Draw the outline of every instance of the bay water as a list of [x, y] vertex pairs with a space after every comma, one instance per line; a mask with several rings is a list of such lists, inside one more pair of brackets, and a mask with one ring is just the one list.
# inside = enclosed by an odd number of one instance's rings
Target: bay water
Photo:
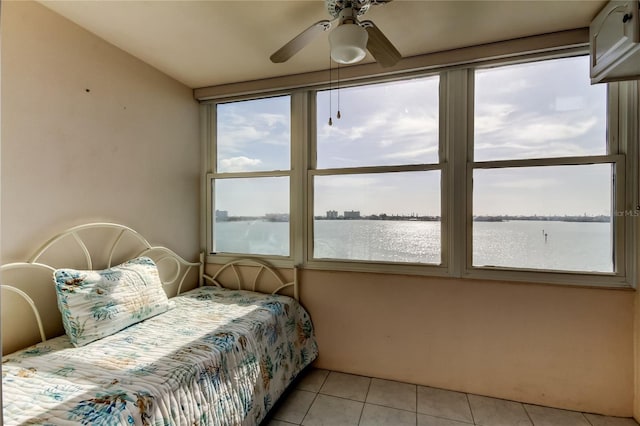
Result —
[[[489, 266], [595, 272], [613, 272], [612, 247], [612, 224], [599, 222], [575, 222], [532, 220], [512, 220], [500, 222], [473, 222], [473, 266]], [[314, 220], [314, 248], [313, 257], [317, 259], [348, 259], [369, 261], [437, 264], [441, 263], [441, 223], [436, 221], [331, 220]], [[216, 224], [216, 251], [223, 252], [280, 255], [289, 255], [289, 223], [255, 220], [222, 222]]]

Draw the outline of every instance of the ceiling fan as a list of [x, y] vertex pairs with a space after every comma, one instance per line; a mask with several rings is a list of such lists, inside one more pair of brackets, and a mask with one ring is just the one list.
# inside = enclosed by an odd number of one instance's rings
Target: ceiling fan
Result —
[[389, 67], [395, 65], [402, 57], [400, 53], [375, 24], [371, 20], [360, 21], [359, 17], [363, 15], [373, 6], [387, 3], [393, 0], [325, 0], [327, 10], [332, 19], [318, 21], [306, 29], [269, 57], [273, 63], [284, 63], [322, 33], [326, 32], [335, 27], [329, 34], [329, 40], [331, 48], [331, 58], [335, 61], [342, 64], [352, 64], [364, 59], [367, 49], [382, 67]]

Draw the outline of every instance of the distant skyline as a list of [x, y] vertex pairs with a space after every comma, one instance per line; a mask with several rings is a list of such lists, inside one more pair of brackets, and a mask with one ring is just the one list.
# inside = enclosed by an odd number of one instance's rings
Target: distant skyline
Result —
[[[476, 76], [474, 151], [476, 161], [604, 154], [606, 149], [606, 85], [589, 85], [587, 56], [554, 62], [547, 61], [478, 71]], [[317, 93], [317, 147], [319, 168], [370, 166], [400, 164], [436, 163], [438, 158], [439, 78], [435, 76], [399, 82], [343, 89], [339, 91], [341, 119], [336, 119], [338, 90]], [[474, 171], [473, 215], [611, 215], [611, 165], [588, 165], [536, 168], [486, 169]], [[223, 104], [218, 106], [218, 164], [221, 171], [249, 171], [290, 168], [290, 99], [285, 96], [252, 101]], [[440, 215], [440, 171], [405, 173], [315, 177], [314, 216], [329, 210], [360, 210], [364, 216], [381, 213], [398, 214]], [[217, 208], [248, 216], [289, 210], [288, 178], [218, 180]], [[333, 113], [333, 126], [328, 125], [329, 109]]]
[[[434, 220], [439, 221], [442, 216], [420, 215], [415, 213], [397, 214], [388, 214], [384, 211], [377, 214], [365, 215], [356, 210], [347, 210], [342, 212], [335, 210], [329, 210], [324, 214], [314, 215], [314, 219], [341, 220], [409, 220], [413, 219], [426, 220]], [[583, 221], [592, 222], [592, 219], [599, 219], [610, 218], [610, 215], [588, 215], [585, 213], [581, 215], [474, 215], [473, 219], [482, 219], [482, 221], [519, 220], [551, 220], [574, 221]], [[274, 221], [288, 221], [291, 215], [287, 213], [268, 212], [264, 214], [256, 215], [235, 215], [226, 210], [215, 210], [215, 216], [217, 221], [230, 221], [264, 219]], [[640, 212], [631, 211], [621, 212], [616, 216], [640, 216]]]

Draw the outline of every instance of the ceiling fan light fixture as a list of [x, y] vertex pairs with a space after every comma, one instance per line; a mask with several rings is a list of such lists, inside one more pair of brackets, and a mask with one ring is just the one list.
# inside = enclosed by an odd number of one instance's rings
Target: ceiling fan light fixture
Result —
[[368, 34], [366, 30], [357, 24], [351, 23], [340, 25], [329, 33], [329, 38], [331, 57], [335, 62], [342, 64], [352, 64], [361, 61], [366, 55], [366, 49], [368, 38]]

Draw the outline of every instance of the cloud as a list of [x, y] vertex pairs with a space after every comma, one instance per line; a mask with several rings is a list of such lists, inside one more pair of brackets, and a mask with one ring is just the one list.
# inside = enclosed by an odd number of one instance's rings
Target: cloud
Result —
[[542, 178], [527, 178], [525, 179], [516, 179], [501, 181], [493, 183], [492, 187], [502, 188], [525, 189], [529, 191], [542, 188], [557, 187], [558, 185], [558, 179]]
[[317, 190], [338, 188], [342, 189], [346, 188], [350, 189], [357, 188], [365, 188], [376, 187], [380, 182], [380, 177], [377, 175], [345, 175], [343, 176], [320, 176], [315, 178], [314, 183]]
[[438, 122], [437, 111], [423, 110], [415, 107], [409, 114], [405, 110], [389, 106], [382, 108], [377, 105], [375, 110], [367, 114], [361, 109], [360, 120], [354, 120], [352, 116], [344, 120], [333, 120], [333, 127], [325, 123], [319, 128], [318, 137], [319, 156], [322, 166], [333, 167], [366, 166], [385, 165], [403, 163], [424, 163], [437, 161], [438, 143]]
[[[218, 146], [229, 153], [240, 153], [244, 151], [244, 147], [258, 143], [272, 145], [288, 145], [290, 138], [290, 120], [288, 112], [288, 104], [283, 104], [281, 99], [276, 99], [275, 101], [265, 100], [252, 101], [226, 105], [218, 113]], [[261, 111], [268, 108], [282, 110], [283, 105], [287, 107], [287, 113], [266, 112]]]
[[259, 122], [264, 124], [269, 127], [273, 127], [277, 125], [288, 126], [289, 124], [289, 117], [281, 114], [267, 113], [258, 113], [253, 118]]
[[289, 149], [290, 143], [290, 122], [289, 113], [290, 109], [289, 98], [271, 98], [218, 105], [217, 116], [217, 140], [218, 158], [220, 171], [249, 171], [258, 169], [263, 170], [282, 170], [290, 167]]
[[412, 150], [402, 151], [386, 154], [383, 158], [390, 159], [404, 160], [410, 162], [414, 159], [419, 158], [423, 158], [429, 154], [436, 153], [440, 150], [438, 146], [433, 146], [429, 147], [426, 147], [414, 149]]
[[606, 138], [603, 118], [593, 114], [566, 112], [562, 113], [546, 114], [542, 111], [532, 111], [490, 116], [486, 115], [476, 118], [475, 149], [477, 160], [482, 160], [516, 158], [534, 158], [604, 154]]
[[267, 131], [258, 129], [256, 126], [230, 126], [224, 125], [219, 127], [219, 143], [227, 145], [232, 145], [236, 143], [243, 144], [241, 143], [259, 140], [269, 135]]
[[239, 156], [226, 159], [220, 160], [220, 167], [221, 171], [228, 172], [238, 172], [254, 170], [258, 166], [263, 162], [259, 159], [254, 159], [243, 156]]
[[531, 143], [539, 144], [552, 141], [556, 141], [572, 139], [580, 137], [588, 133], [598, 122], [597, 116], [585, 117], [581, 120], [572, 120], [568, 117], [542, 116], [536, 116], [527, 123], [523, 123], [518, 130], [510, 129], [510, 133], [513, 138]]
[[477, 108], [474, 119], [474, 128], [476, 135], [480, 135], [497, 131], [504, 128], [508, 117], [515, 109], [514, 105], [503, 103], [494, 103], [490, 104], [483, 104], [481, 107]]

